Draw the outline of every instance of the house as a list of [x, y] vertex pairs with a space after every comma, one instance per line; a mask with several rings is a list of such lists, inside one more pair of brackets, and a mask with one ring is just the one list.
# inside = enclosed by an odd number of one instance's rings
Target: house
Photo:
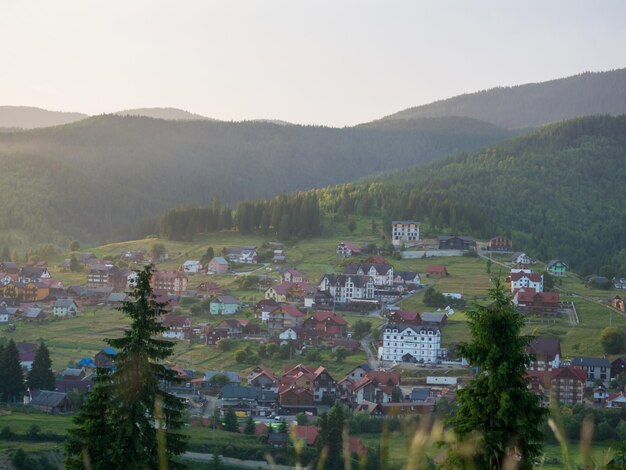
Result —
[[243, 264], [256, 264], [258, 259], [257, 251], [255, 246], [243, 246], [245, 247], [240, 247], [224, 248], [224, 257], [233, 262]]
[[295, 384], [279, 389], [278, 395], [279, 397], [278, 401], [281, 407], [286, 408], [292, 407], [301, 408], [313, 407], [314, 402], [313, 393], [309, 389], [301, 387], [296, 387]]
[[320, 291], [327, 292], [331, 295], [336, 303], [347, 304], [354, 300], [373, 300], [375, 286], [372, 277], [364, 275], [334, 274], [324, 274], [320, 280], [318, 287]]
[[383, 328], [383, 344], [379, 351], [379, 358], [384, 361], [401, 362], [418, 362], [431, 363], [436, 362], [440, 355], [441, 343], [441, 333], [438, 327], [395, 324], [387, 323]]
[[417, 387], [412, 389], [411, 394], [407, 397], [411, 402], [418, 403], [425, 403], [428, 399], [430, 395], [430, 391], [429, 388], [423, 387]]
[[292, 436], [301, 441], [306, 445], [310, 447], [314, 447], [317, 445], [317, 441], [319, 434], [319, 426], [303, 425], [293, 425], [291, 431]]
[[337, 392], [337, 387], [335, 381], [324, 367], [320, 366], [316, 369], [308, 368], [301, 363], [284, 372], [280, 378], [281, 388], [278, 393], [280, 397], [281, 390], [285, 390], [293, 387], [306, 389], [312, 393], [313, 401], [318, 403], [324, 401], [325, 397], [333, 400]]
[[156, 291], [157, 294], [173, 294], [179, 296], [183, 294], [187, 289], [188, 279], [186, 275], [180, 271], [158, 270], [154, 270], [152, 274], [151, 283], [152, 288]]
[[547, 270], [551, 275], [560, 277], [565, 276], [568, 268], [568, 265], [562, 261], [554, 259], [549, 262], [546, 267]]
[[613, 284], [616, 289], [626, 289], [626, 277], [617, 277], [613, 278]]
[[190, 330], [192, 325], [191, 321], [188, 317], [171, 314], [167, 314], [162, 317], [162, 325], [168, 329], [162, 333], [163, 337], [170, 339], [176, 339], [181, 340], [190, 335]]
[[427, 265], [426, 273], [427, 277], [436, 277], [436, 278], [449, 276], [446, 266], [440, 265], [429, 265], [428, 267]]
[[98, 265], [93, 265], [87, 269], [87, 287], [92, 289], [105, 287], [107, 288], [111, 288], [116, 291], [127, 289], [127, 279], [118, 267], [110, 264], [100, 264]]
[[294, 268], [285, 268], [280, 271], [281, 282], [298, 283], [306, 283], [307, 281], [303, 274]]
[[250, 324], [250, 320], [232, 319], [225, 319], [220, 322], [215, 328], [221, 328], [227, 330], [229, 334], [229, 337], [236, 337], [240, 336], [244, 334], [258, 334], [259, 330], [257, 325]]
[[510, 282], [511, 291], [514, 295], [518, 289], [527, 288], [534, 289], [537, 294], [543, 292], [543, 274], [533, 273], [528, 270], [513, 270], [508, 277], [508, 281]]
[[352, 394], [352, 399], [358, 406], [366, 401], [379, 404], [388, 403], [392, 401], [393, 390], [400, 385], [400, 373], [396, 371], [370, 371], [365, 374], [363, 378], [355, 382]]
[[315, 330], [325, 337], [344, 337], [346, 334], [346, 329], [348, 325], [347, 321], [340, 316], [333, 312], [323, 311], [318, 311], [307, 317], [302, 323], [303, 328]]
[[51, 391], [41, 390], [34, 395], [32, 399], [28, 399], [26, 404], [35, 409], [54, 414], [69, 413], [75, 411], [75, 406], [66, 393]]
[[9, 310], [5, 307], [0, 307], [0, 324], [7, 323], [8, 323], [10, 319], [12, 316], [9, 312]]
[[274, 310], [280, 306], [274, 299], [263, 299], [255, 305], [255, 317], [260, 320], [265, 325], [268, 321], [270, 312]]
[[390, 311], [387, 316], [388, 323], [397, 324], [405, 324], [418, 325], [422, 323], [421, 315], [417, 312], [406, 311], [400, 310], [395, 311]]
[[187, 260], [183, 263], [182, 268], [184, 273], [189, 274], [196, 274], [202, 271], [202, 265], [200, 261], [198, 260]]
[[408, 246], [417, 244], [420, 238], [420, 223], [416, 221], [404, 220], [402, 221], [392, 221], [391, 241], [394, 246], [401, 246], [403, 245]]
[[587, 376], [587, 387], [590, 387], [594, 386], [597, 380], [601, 380], [605, 387], [609, 385], [611, 378], [611, 362], [606, 358], [582, 357], [574, 357], [572, 361], [572, 366], [578, 367], [584, 370]]
[[561, 359], [560, 339], [551, 338], [537, 338], [529, 343], [529, 353], [533, 355], [534, 358], [528, 370], [547, 371], [560, 367]]
[[394, 270], [393, 266], [386, 264], [353, 263], [345, 265], [344, 274], [363, 276], [370, 276], [373, 280], [375, 287], [389, 286], [389, 287], [394, 285]]
[[394, 275], [393, 282], [394, 285], [403, 285], [410, 288], [417, 287], [421, 284], [421, 279], [419, 273], [410, 271], [402, 271], [400, 272], [396, 271]]
[[210, 302], [210, 313], [214, 315], [217, 314], [232, 314], [236, 313], [239, 309], [240, 304], [238, 300], [234, 297], [229, 295], [222, 295]]
[[27, 321], [36, 322], [40, 321], [45, 319], [46, 315], [41, 308], [35, 307], [27, 307], [22, 313], [22, 318]]
[[70, 298], [63, 298], [55, 301], [53, 305], [53, 315], [63, 317], [74, 316], [78, 313], [79, 309], [74, 299]]
[[543, 405], [548, 405], [550, 401], [550, 397], [553, 396], [557, 403], [567, 405], [582, 404], [584, 399], [584, 394], [586, 375], [585, 371], [577, 367], [569, 366], [551, 369], [551, 371], [528, 371], [529, 382], [529, 386], [534, 392], [543, 395]]
[[126, 276], [126, 290], [131, 290], [135, 288], [137, 284], [138, 276], [138, 272], [134, 271], [130, 271]]
[[267, 325], [270, 333], [282, 332], [287, 328], [300, 326], [304, 315], [300, 310], [293, 306], [286, 304], [284, 305], [280, 305], [275, 309], [269, 312]]
[[557, 315], [561, 312], [560, 305], [560, 296], [558, 293], [548, 292], [541, 292], [537, 293], [534, 288], [521, 288], [514, 292], [513, 303], [518, 307], [518, 311], [525, 313], [531, 313], [539, 315], [543, 315], [552, 316]]
[[287, 302], [288, 300], [303, 299], [309, 286], [305, 283], [301, 283], [284, 281], [277, 285], [269, 287], [265, 292], [264, 298], [270, 300], [274, 300], [277, 302]]
[[207, 273], [210, 274], [218, 274], [216, 275], [227, 274], [229, 271], [229, 263], [225, 258], [220, 256], [221, 257], [215, 257], [211, 259], [207, 266]]
[[621, 356], [612, 361], [611, 366], [611, 377], [615, 379], [619, 377], [619, 375], [626, 373], [626, 356]]
[[360, 255], [362, 250], [358, 246], [352, 242], [348, 241], [341, 241], [336, 248], [336, 255], [342, 258], [346, 258], [358, 255]]
[[626, 409], [626, 392], [618, 392], [620, 393], [609, 394], [608, 399], [607, 397], [606, 403], [608, 408], [617, 408]]
[[107, 305], [111, 306], [115, 306], [119, 305], [124, 302], [129, 300], [130, 297], [127, 293], [123, 292], [118, 293], [112, 292], [106, 299], [105, 301]]
[[447, 320], [448, 318], [446, 312], [423, 312], [420, 314], [421, 320], [421, 325], [435, 327], [441, 329], [447, 324]]
[[512, 241], [504, 236], [497, 236], [487, 241], [487, 251], [508, 252], [512, 251]]
[[367, 363], [363, 363], [350, 371], [345, 377], [348, 378], [355, 382], [359, 380], [364, 377], [367, 373], [372, 371], [371, 367]]
[[273, 389], [278, 390], [279, 382], [277, 377], [273, 373], [266, 369], [264, 369], [259, 372], [248, 378], [249, 385], [263, 389]]
[[96, 367], [103, 368], [111, 368], [114, 366], [115, 356], [117, 355], [117, 351], [111, 347], [105, 347], [94, 356], [94, 362]]
[[18, 280], [25, 283], [28, 282], [36, 282], [42, 279], [49, 279], [52, 277], [46, 267], [24, 266], [20, 271]]
[[471, 250], [474, 244], [474, 240], [470, 237], [464, 236], [455, 236], [452, 235], [448, 236], [438, 236], [439, 250], [460, 250], [467, 251]]
[[537, 263], [536, 262], [536, 260], [525, 253], [516, 253], [512, 256], [511, 260], [514, 265], [521, 265], [525, 266], [533, 264]]
[[229, 337], [229, 332], [225, 329], [220, 328], [216, 328], [209, 331], [205, 334], [205, 344], [208, 345], [215, 346], [221, 339], [225, 339]]

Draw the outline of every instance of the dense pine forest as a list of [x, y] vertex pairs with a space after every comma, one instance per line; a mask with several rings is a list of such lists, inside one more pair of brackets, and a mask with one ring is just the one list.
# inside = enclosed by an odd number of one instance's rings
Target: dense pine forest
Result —
[[310, 126], [287, 126], [264, 122], [167, 121], [156, 119], [107, 115], [88, 119], [63, 126], [26, 131], [0, 133], [0, 163], [3, 168], [0, 179], [3, 189], [3, 203], [0, 207], [0, 232], [21, 231], [21, 236], [41, 243], [51, 241], [65, 245], [68, 239], [77, 239], [92, 244], [135, 236], [132, 227], [140, 220], [155, 216], [179, 205], [208, 205], [216, 195], [231, 206], [241, 201], [272, 197], [277, 194], [352, 181], [377, 172], [407, 167], [507, 139], [512, 133], [495, 126], [463, 118], [424, 120], [409, 125], [336, 129]]

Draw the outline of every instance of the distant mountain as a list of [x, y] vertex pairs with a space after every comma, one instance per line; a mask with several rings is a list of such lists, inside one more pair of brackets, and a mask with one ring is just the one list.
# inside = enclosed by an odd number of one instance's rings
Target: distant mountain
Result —
[[51, 111], [35, 107], [17, 106], [0, 106], [0, 128], [11, 129], [31, 129], [61, 125], [75, 122], [88, 117], [86, 114], [71, 112], [67, 112]]
[[113, 114], [121, 116], [135, 116], [148, 117], [158, 119], [181, 121], [194, 120], [206, 120], [215, 121], [215, 119], [175, 108], [160, 108], [140, 108], [124, 110], [113, 113]]
[[215, 195], [228, 204], [248, 199], [273, 196], [279, 193], [346, 182], [379, 172], [403, 168], [502, 141], [512, 135], [509, 131], [463, 119], [414, 122], [404, 125], [388, 125], [340, 129], [310, 126], [287, 126], [261, 122], [177, 121], [104, 115], [63, 126], [29, 131], [0, 133], [0, 185], [5, 189], [0, 207], [0, 231], [23, 227], [38, 241], [53, 239], [65, 243], [66, 238], [76, 238], [88, 242], [99, 242], [130, 236], [132, 226], [142, 219], [182, 204], [208, 204]]
[[577, 117], [600, 114], [618, 115], [626, 113], [626, 68], [604, 72], [587, 73], [540, 83], [534, 83], [510, 87], [501, 87], [469, 94], [465, 94], [425, 105], [407, 109], [383, 118], [382, 121], [457, 116], [474, 118], [507, 128], [539, 127], [543, 125]]
[[319, 190], [319, 201], [328, 201], [324, 208], [331, 211], [344, 210], [343, 217], [354, 211], [369, 215], [383, 215], [385, 228], [393, 218], [417, 219], [424, 223], [424, 231], [431, 234], [452, 233], [490, 238], [501, 233], [512, 238], [515, 250], [524, 251], [543, 260], [562, 259], [582, 273], [597, 272], [603, 266], [612, 268], [602, 270], [626, 276], [626, 219], [623, 215], [626, 204], [626, 115], [616, 117], [602, 116], [580, 118], [548, 126], [531, 134], [485, 149], [373, 178], [364, 183]]

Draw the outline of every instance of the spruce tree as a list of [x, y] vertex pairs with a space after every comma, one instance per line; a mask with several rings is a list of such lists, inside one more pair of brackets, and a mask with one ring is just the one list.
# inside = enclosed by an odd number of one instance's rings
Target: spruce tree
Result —
[[532, 337], [521, 335], [524, 320], [511, 301], [502, 284], [498, 280], [489, 292], [490, 306], [476, 305], [467, 313], [472, 342], [459, 345], [457, 350], [460, 356], [466, 358], [476, 371], [475, 377], [463, 388], [457, 392], [458, 410], [450, 422], [461, 439], [476, 432], [481, 434], [483, 440], [475, 459], [476, 468], [500, 469], [507, 458], [521, 457], [519, 468], [531, 468], [533, 459], [540, 454], [543, 436], [539, 428], [547, 412], [540, 406], [539, 399], [528, 389], [525, 377], [531, 358], [526, 351]]
[[51, 362], [48, 349], [43, 342], [41, 342], [36, 352], [31, 370], [28, 375], [27, 382], [28, 386], [31, 390], [55, 390], [55, 377], [51, 367]]
[[110, 415], [111, 407], [111, 390], [110, 370], [105, 368], [97, 368], [93, 389], [89, 392], [85, 401], [72, 421], [77, 427], [69, 430], [65, 446], [66, 455], [65, 468], [69, 470], [82, 470], [86, 469], [99, 470], [107, 470], [115, 459], [113, 454], [114, 450], [107, 438], [103, 440], [103, 436], [113, 437], [114, 433]]
[[318, 424], [320, 428], [318, 442], [319, 455], [323, 455], [323, 450], [327, 449], [326, 460], [317, 464], [317, 468], [334, 469], [344, 467], [343, 456], [343, 431], [345, 418], [343, 409], [340, 405], [336, 404], [328, 412], [321, 415], [318, 420]]
[[234, 408], [229, 407], [225, 412], [224, 417], [224, 423], [223, 430], [229, 432], [239, 432], [239, 428], [238, 421]]
[[20, 363], [19, 352], [12, 338], [2, 352], [0, 359], [0, 391], [9, 408], [12, 402], [19, 398], [24, 390], [24, 380], [23, 371]]
[[244, 430], [244, 434], [249, 435], [254, 435], [255, 433], [256, 428], [254, 420], [252, 416], [253, 415], [249, 415], [246, 421], [245, 427]]
[[[174, 343], [156, 338], [166, 330], [159, 321], [166, 305], [155, 301], [150, 284], [152, 267], [148, 266], [139, 273], [135, 287], [131, 294], [133, 301], [124, 302], [119, 310], [128, 315], [133, 322], [122, 338], [105, 340], [118, 351], [115, 360], [116, 368], [100, 385], [107, 388], [98, 389], [98, 394], [87, 401], [86, 409], [80, 412], [85, 417], [78, 423], [80, 427], [70, 435], [70, 442], [75, 441], [69, 452], [69, 459], [75, 462], [81, 460], [77, 456], [78, 449], [86, 448], [90, 455], [90, 465], [94, 468], [143, 469], [148, 468], [173, 468], [182, 467], [172, 458], [184, 452], [186, 445], [185, 437], [177, 432], [183, 425], [182, 414], [185, 406], [182, 400], [163, 390], [163, 386], [178, 381], [176, 374], [161, 363], [172, 354]], [[102, 451], [92, 440], [96, 438], [92, 431], [98, 427], [108, 431], [98, 437], [106, 438], [107, 452]], [[96, 403], [98, 395], [101, 399]]]

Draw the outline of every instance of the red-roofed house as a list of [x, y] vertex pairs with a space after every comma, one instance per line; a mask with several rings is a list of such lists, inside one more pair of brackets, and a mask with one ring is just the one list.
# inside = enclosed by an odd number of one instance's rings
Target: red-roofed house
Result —
[[529, 351], [535, 358], [528, 370], [545, 371], [560, 367], [560, 362], [561, 352], [559, 339], [549, 338], [538, 338], [529, 343]]
[[359, 380], [354, 383], [352, 394], [352, 399], [358, 406], [365, 401], [375, 403], [387, 403], [391, 402], [393, 389], [400, 384], [400, 373], [396, 371], [369, 371]]
[[558, 293], [548, 292], [536, 292], [534, 288], [522, 288], [514, 292], [513, 302], [518, 308], [520, 312], [537, 314], [538, 315], [557, 315], [560, 311], [560, 297]]
[[401, 324], [408, 324], [417, 325], [421, 324], [421, 315], [417, 312], [405, 311], [399, 310], [397, 311], [391, 311], [388, 315], [388, 323]]
[[352, 242], [348, 241], [343, 241], [338, 244], [336, 248], [336, 252], [337, 256], [345, 258], [361, 254], [361, 249], [357, 245]]
[[570, 405], [583, 403], [585, 386], [587, 375], [583, 369], [571, 366], [552, 369], [551, 371], [528, 371], [527, 374], [529, 378], [529, 387], [534, 391], [539, 391], [543, 393], [543, 401], [547, 406], [552, 393], [557, 403], [562, 404]]
[[606, 402], [607, 403], [607, 407], [612, 408], [626, 408], [626, 393], [622, 392], [618, 392], [620, 393], [610, 394]]
[[431, 265], [427, 267], [426, 271], [427, 277], [445, 277], [449, 275], [446, 266], [440, 265]]
[[189, 336], [191, 327], [192, 326], [191, 321], [188, 317], [181, 316], [173, 314], [167, 314], [162, 317], [162, 325], [168, 329], [162, 333], [164, 338], [177, 339], [181, 340], [188, 336]]
[[268, 313], [268, 331], [271, 333], [281, 332], [290, 327], [299, 326], [304, 316], [302, 312], [295, 307], [287, 304], [282, 305]]
[[348, 323], [340, 316], [333, 312], [324, 311], [320, 311], [314, 313], [304, 320], [302, 324], [303, 328], [317, 330], [323, 337], [341, 337], [345, 336]]
[[292, 431], [296, 438], [303, 441], [306, 445], [312, 447], [316, 445], [319, 433], [319, 427], [317, 426], [295, 425], [292, 427]]

